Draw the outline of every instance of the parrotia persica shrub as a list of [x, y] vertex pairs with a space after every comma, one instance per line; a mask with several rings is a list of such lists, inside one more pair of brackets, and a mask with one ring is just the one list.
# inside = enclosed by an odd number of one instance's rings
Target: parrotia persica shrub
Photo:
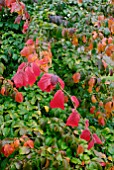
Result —
[[[20, 51], [20, 55], [24, 58], [24, 62], [19, 65], [17, 70], [11, 80], [6, 79], [0, 74], [0, 91], [1, 95], [11, 96], [15, 101], [20, 103], [24, 101], [23, 95], [18, 88], [32, 86], [37, 82], [37, 86], [44, 92], [50, 93], [53, 92], [53, 97], [50, 101], [49, 105], [52, 109], [56, 108], [65, 109], [65, 103], [69, 103], [69, 99], [72, 105], [71, 112], [66, 121], [66, 126], [74, 127], [78, 127], [82, 116], [79, 111], [79, 108], [83, 102], [78, 95], [72, 95], [65, 90], [67, 86], [62, 77], [50, 72], [50, 71], [53, 66], [52, 58], [53, 59], [52, 51], [51, 42], [44, 42], [46, 47], [45, 49], [41, 48], [41, 41], [39, 37], [33, 38], [31, 37], [27, 39], [24, 48]], [[91, 59], [91, 58], [94, 53], [101, 58], [95, 64], [101, 72], [105, 72], [107, 75], [107, 69], [109, 75], [113, 77], [113, 69], [109, 69], [108, 65], [103, 58], [104, 54], [109, 57], [114, 58], [114, 19], [112, 15], [107, 17], [99, 14], [97, 18], [93, 21], [94, 29], [91, 33], [91, 36], [89, 37], [83, 34], [77, 34], [76, 31], [77, 28], [67, 28], [68, 23], [65, 19], [59, 16], [49, 14], [49, 18], [52, 23], [65, 26], [61, 31], [61, 39], [68, 39], [73, 47], [77, 50], [81, 50], [89, 56], [87, 57]], [[82, 72], [77, 70], [70, 75], [71, 83], [77, 86], [79, 85], [88, 95], [91, 102], [89, 109], [90, 114], [94, 116], [98, 121], [99, 124], [103, 126], [106, 124], [107, 119], [113, 116], [114, 108], [114, 94], [111, 95], [108, 101], [104, 101], [100, 99], [100, 91], [103, 88], [102, 83], [106, 86], [110, 85], [110, 81], [106, 81], [102, 82], [99, 73], [95, 75], [90, 74], [87, 79], [83, 76]], [[18, 0], [2, 0], [0, 3], [0, 11], [3, 8], [9, 9], [11, 13], [17, 13], [14, 23], [20, 24], [21, 20], [24, 21], [22, 33], [29, 34], [29, 26], [33, 21], [31, 17], [27, 11], [26, 7], [24, 3]], [[11, 144], [6, 144], [2, 147], [1, 152], [7, 157], [10, 155], [21, 146], [32, 148], [34, 148], [34, 142], [27, 136], [23, 136], [19, 139], [15, 139]], [[92, 133], [89, 127], [89, 120], [87, 119], [83, 123], [85, 127], [80, 134], [80, 138], [86, 141], [88, 145], [87, 149], [90, 150], [95, 144], [99, 144], [103, 145], [103, 141], [98, 137], [96, 133]], [[80, 154], [84, 152], [84, 147], [78, 144], [77, 154]], [[107, 24], [107, 30], [103, 30], [102, 27]], [[86, 20], [86, 24], [89, 24], [90, 20]], [[81, 5], [83, 1], [76, 2]], [[90, 12], [94, 15], [94, 9]], [[90, 17], [86, 13], [86, 17]], [[81, 45], [79, 49], [80, 43]]]

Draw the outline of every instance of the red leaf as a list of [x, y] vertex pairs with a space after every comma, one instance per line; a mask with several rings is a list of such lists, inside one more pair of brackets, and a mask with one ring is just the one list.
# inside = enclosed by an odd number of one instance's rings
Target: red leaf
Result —
[[0, 89], [2, 90], [0, 91], [3, 96], [5, 95], [5, 92], [6, 90], [4, 86]]
[[50, 107], [53, 108], [60, 108], [64, 110], [64, 92], [63, 94], [62, 90], [58, 90], [55, 94], [53, 98], [50, 103]]
[[34, 73], [36, 77], [40, 75], [40, 70], [38, 66], [34, 61], [32, 64], [31, 62], [31, 66]]
[[25, 72], [27, 74], [28, 78], [28, 84], [31, 86], [35, 83], [36, 79], [35, 75], [31, 68], [32, 67], [26, 67]]
[[15, 101], [19, 102], [19, 103], [23, 102], [23, 96], [21, 92], [17, 92], [15, 96]]
[[22, 62], [19, 66], [17, 72], [21, 70], [25, 67], [26, 67], [26, 63], [24, 62]]
[[26, 43], [26, 45], [34, 45], [34, 43], [33, 39], [28, 39]]
[[98, 144], [102, 144], [102, 142], [98, 136], [96, 136], [98, 135], [94, 133], [92, 138], [94, 139], [94, 142]]
[[85, 128], [87, 129], [89, 126], [89, 122], [88, 118], [85, 122]]
[[98, 117], [98, 123], [103, 126], [105, 125], [105, 121], [103, 117]]
[[[106, 162], [100, 162], [101, 167], [102, 166], [106, 166]], [[111, 170], [111, 169], [110, 168], [110, 170]], [[112, 168], [112, 170], [113, 170], [113, 169]]]
[[90, 109], [90, 113], [93, 114], [94, 114], [96, 107], [94, 106], [93, 105]]
[[63, 90], [65, 85], [64, 82], [61, 78], [58, 78], [58, 82], [60, 83], [60, 86]]
[[27, 146], [31, 148], [34, 148], [34, 142], [31, 140], [26, 140], [28, 141], [24, 142], [24, 146]]
[[83, 130], [80, 136], [80, 138], [86, 140], [86, 141], [90, 141], [90, 137], [91, 137], [90, 131], [88, 129], [84, 129], [86, 130]]
[[49, 74], [47, 73], [43, 75], [38, 83], [39, 88], [43, 91], [49, 92], [53, 90], [55, 87], [56, 86], [52, 84], [51, 79], [53, 75], [54, 74]]
[[72, 112], [68, 118], [66, 124], [67, 126], [76, 127], [78, 126], [80, 120], [80, 116], [78, 112], [74, 109], [72, 109]]
[[24, 86], [23, 85], [23, 80], [24, 72], [18, 72], [14, 75], [13, 80], [16, 87], [17, 88]]
[[79, 106], [79, 102], [77, 98], [75, 96], [71, 96], [72, 103], [73, 101], [75, 105], [75, 109], [76, 108]]
[[19, 14], [16, 18], [14, 23], [17, 24], [15, 23], [20, 24], [20, 22], [22, 18], [21, 14], [20, 16]]
[[27, 31], [29, 27], [29, 23], [28, 20], [24, 23], [23, 28], [23, 30], [22, 31], [24, 35]]
[[9, 144], [5, 144], [2, 149], [2, 153], [7, 157], [13, 153], [15, 149], [14, 148], [13, 146]]
[[89, 142], [88, 146], [88, 150], [90, 150], [94, 145], [94, 140], [93, 139]]
[[6, 6], [9, 7], [10, 7], [12, 3], [16, 2], [16, 0], [5, 0]]

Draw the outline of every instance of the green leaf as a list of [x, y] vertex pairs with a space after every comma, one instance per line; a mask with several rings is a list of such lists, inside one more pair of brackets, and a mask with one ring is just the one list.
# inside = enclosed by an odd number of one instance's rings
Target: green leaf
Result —
[[28, 154], [30, 152], [30, 148], [23, 146], [19, 148], [19, 154], [21, 155]]

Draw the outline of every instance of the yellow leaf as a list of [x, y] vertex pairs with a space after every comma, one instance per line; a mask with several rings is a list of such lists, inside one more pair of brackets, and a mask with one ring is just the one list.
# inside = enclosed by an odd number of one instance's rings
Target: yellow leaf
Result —
[[49, 107], [48, 106], [44, 106], [46, 112], [48, 113], [49, 111]]

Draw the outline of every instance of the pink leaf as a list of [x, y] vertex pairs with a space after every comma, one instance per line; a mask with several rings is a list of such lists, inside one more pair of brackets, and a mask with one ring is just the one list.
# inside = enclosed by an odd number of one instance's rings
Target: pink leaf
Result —
[[66, 124], [67, 126], [76, 127], [78, 126], [80, 120], [80, 116], [78, 112], [74, 109], [72, 109], [72, 113], [71, 114], [68, 118]]
[[98, 135], [94, 133], [93, 136], [94, 142], [98, 144], [102, 144], [102, 142], [98, 136], [96, 136]]
[[21, 70], [25, 67], [26, 67], [26, 63], [24, 62], [20, 64], [18, 68], [17, 72]]
[[80, 136], [80, 138], [86, 140], [86, 141], [90, 141], [90, 137], [91, 137], [90, 131], [88, 129], [84, 129], [86, 130], [83, 130]]
[[27, 74], [28, 78], [28, 84], [31, 86], [35, 83], [36, 79], [35, 75], [31, 68], [32, 67], [26, 67], [25, 72]]
[[53, 98], [50, 103], [50, 107], [53, 108], [62, 108], [60, 109], [64, 110], [64, 92], [63, 94], [62, 90], [58, 90], [55, 94]]
[[60, 86], [63, 90], [65, 85], [64, 82], [61, 78], [58, 78], [58, 82], [60, 83]]
[[23, 85], [23, 72], [18, 72], [14, 75], [13, 80], [16, 87], [17, 88], [24, 86]]
[[17, 89], [18, 88], [19, 88], [23, 86], [27, 86], [28, 84], [28, 74], [27, 76], [26, 72], [22, 71], [18, 71], [14, 76], [13, 78], [12, 78]]
[[51, 78], [53, 74], [49, 74], [47, 73], [43, 75], [38, 83], [39, 88], [43, 91], [49, 92], [53, 90], [55, 87], [56, 86], [52, 84], [51, 79]]
[[26, 45], [34, 45], [34, 43], [33, 39], [28, 39], [26, 43]]
[[88, 118], [85, 122], [85, 128], [86, 130], [89, 126], [89, 122]]
[[93, 139], [89, 142], [88, 146], [88, 150], [90, 150], [94, 145], [94, 140]]
[[17, 24], [15, 23], [20, 24], [20, 22], [22, 18], [21, 14], [20, 16], [19, 14], [16, 18], [14, 23]]
[[75, 96], [71, 96], [71, 99], [73, 103], [74, 103], [76, 108], [79, 106], [79, 102], [77, 98]]
[[36, 63], [34, 62], [30, 64], [32, 65], [31, 66], [34, 73], [36, 77], [40, 75], [40, 69]]

